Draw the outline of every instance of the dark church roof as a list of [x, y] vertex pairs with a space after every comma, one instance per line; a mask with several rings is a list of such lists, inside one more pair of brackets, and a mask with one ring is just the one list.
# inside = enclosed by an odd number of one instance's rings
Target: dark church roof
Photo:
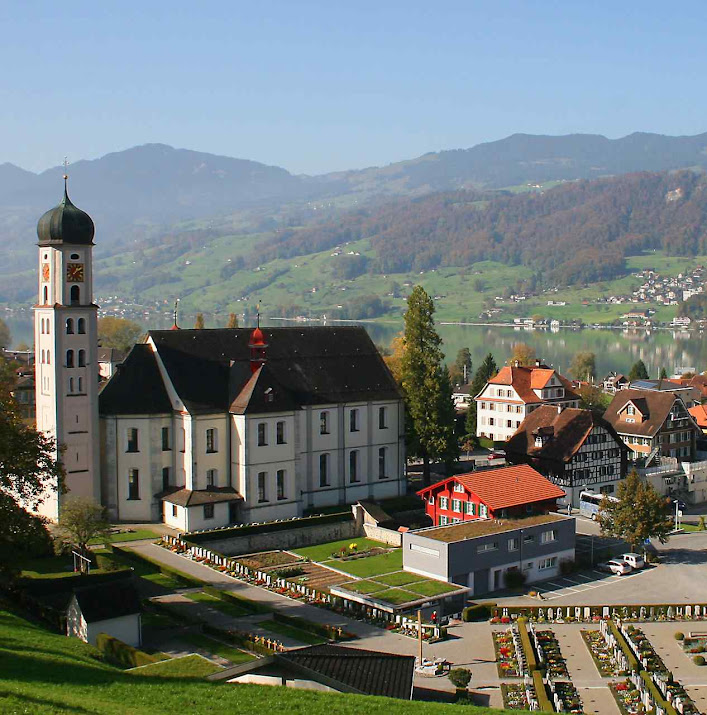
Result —
[[40, 246], [51, 246], [65, 244], [92, 245], [95, 230], [93, 221], [89, 215], [74, 205], [70, 200], [65, 186], [63, 199], [57, 206], [44, 213], [38, 222], [37, 231]]
[[172, 412], [172, 405], [166, 390], [154, 355], [150, 345], [139, 344], [134, 346], [123, 363], [118, 366], [113, 376], [105, 385], [99, 396], [99, 411], [101, 415], [135, 414], [163, 414]]
[[[253, 332], [251, 328], [152, 331], [148, 333], [179, 397], [190, 413], [245, 412], [288, 411], [298, 406], [374, 400], [396, 400], [400, 397], [396, 383], [364, 328], [351, 326], [341, 327], [305, 327], [263, 328], [267, 346], [265, 368], [254, 376], [251, 371], [249, 343]], [[144, 413], [159, 413], [162, 409], [145, 409], [147, 398], [137, 394], [126, 397], [120, 395], [121, 389], [108, 390], [117, 378], [137, 388], [145, 382], [144, 378], [126, 375], [142, 369], [141, 364], [131, 364], [132, 352], [101, 394], [100, 414], [137, 413], [131, 398], [137, 399]]]
[[80, 609], [87, 623], [91, 623], [141, 613], [140, 600], [134, 584], [130, 581], [117, 581], [76, 589], [74, 593]]
[[232, 487], [212, 487], [205, 490], [191, 490], [184, 488], [172, 488], [154, 495], [156, 498], [169, 503], [184, 507], [190, 507], [208, 504], [212, 504], [237, 501], [242, 501], [243, 497]]
[[399, 655], [328, 644], [322, 644], [283, 652], [262, 660], [227, 669], [211, 676], [209, 680], [221, 680], [235, 677], [250, 671], [276, 664], [287, 666], [303, 676], [319, 682], [323, 682], [342, 692], [383, 696], [411, 700], [415, 660], [415, 656]]

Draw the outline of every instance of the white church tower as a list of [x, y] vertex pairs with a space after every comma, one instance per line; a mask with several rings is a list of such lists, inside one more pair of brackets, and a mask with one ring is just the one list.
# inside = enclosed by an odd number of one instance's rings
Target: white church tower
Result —
[[97, 306], [93, 304], [92, 277], [92, 255], [94, 224], [90, 216], [73, 205], [68, 196], [65, 177], [64, 197], [60, 203], [41, 217], [37, 226], [39, 253], [39, 294], [35, 309], [36, 405], [37, 429], [55, 439], [61, 451], [59, 455], [66, 472], [67, 494], [50, 493], [40, 508], [42, 514], [54, 521], [58, 520], [63, 501], [75, 495], [100, 502], [98, 420]]

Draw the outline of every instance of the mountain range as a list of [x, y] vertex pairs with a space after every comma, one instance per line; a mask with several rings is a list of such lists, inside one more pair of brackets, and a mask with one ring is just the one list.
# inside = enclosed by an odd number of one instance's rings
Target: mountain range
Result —
[[[257, 234], [271, 247], [280, 240], [282, 232], [327, 221], [336, 223], [345, 212], [366, 206], [442, 192], [463, 190], [486, 193], [473, 198], [482, 202], [494, 192], [522, 190], [532, 186], [643, 171], [658, 172], [686, 168], [707, 169], [707, 133], [683, 138], [636, 132], [615, 141], [599, 135], [542, 136], [519, 134], [466, 149], [437, 152], [381, 167], [330, 173], [318, 176], [294, 175], [282, 168], [251, 161], [174, 148], [161, 144], [149, 144], [109, 154], [96, 160], [80, 160], [70, 166], [69, 193], [75, 203], [92, 215], [97, 227], [97, 256], [107, 256], [139, 246], [157, 245], [166, 235], [177, 245], [182, 232], [205, 242], [227, 235]], [[0, 263], [0, 274], [17, 274], [35, 269], [35, 228], [38, 217], [61, 198], [63, 166], [36, 174], [7, 163], [0, 165], [0, 251], [7, 258]], [[8, 294], [0, 289], [0, 301], [18, 299], [26, 290]], [[29, 279], [18, 275], [20, 287]]]

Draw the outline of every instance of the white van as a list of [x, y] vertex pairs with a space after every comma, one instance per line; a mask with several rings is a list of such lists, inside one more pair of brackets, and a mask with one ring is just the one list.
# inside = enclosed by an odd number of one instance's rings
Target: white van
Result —
[[622, 555], [621, 559], [632, 567], [632, 569], [638, 570], [642, 569], [645, 565], [644, 557], [639, 554], [635, 553], [626, 553]]

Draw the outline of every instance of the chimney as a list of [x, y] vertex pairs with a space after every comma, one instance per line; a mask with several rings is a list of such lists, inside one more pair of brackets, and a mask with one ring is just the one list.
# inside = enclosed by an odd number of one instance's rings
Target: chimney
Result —
[[514, 367], [516, 367], [517, 368], [521, 366], [520, 360], [515, 360], [514, 363]]
[[540, 367], [542, 364], [542, 360], [538, 358], [536, 358], [535, 363], [536, 367]]
[[561, 414], [564, 408], [564, 406], [563, 404], [559, 404], [558, 403], [557, 408], [558, 415]]

